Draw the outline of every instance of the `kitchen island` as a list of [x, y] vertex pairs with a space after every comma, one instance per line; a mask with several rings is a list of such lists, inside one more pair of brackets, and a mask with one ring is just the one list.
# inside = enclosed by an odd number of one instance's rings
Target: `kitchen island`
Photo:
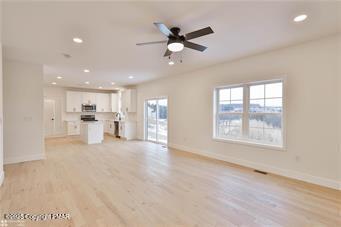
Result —
[[104, 131], [103, 122], [101, 121], [84, 121], [80, 123], [80, 135], [81, 139], [84, 143], [91, 144], [97, 144], [102, 143], [104, 136]]

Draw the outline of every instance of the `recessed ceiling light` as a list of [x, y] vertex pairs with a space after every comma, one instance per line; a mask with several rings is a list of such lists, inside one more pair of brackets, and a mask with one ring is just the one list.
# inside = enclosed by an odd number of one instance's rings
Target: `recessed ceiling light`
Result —
[[58, 84], [55, 82], [50, 83], [53, 85], [54, 85]]
[[97, 88], [101, 89], [104, 87], [100, 86]]
[[176, 64], [172, 61], [169, 61], [168, 63], [169, 65], [173, 65]]
[[132, 79], [134, 78], [134, 76], [130, 76], [127, 78]]
[[307, 19], [308, 16], [306, 14], [302, 14], [297, 16], [293, 19], [294, 21], [295, 22], [301, 22]]
[[83, 43], [83, 40], [81, 38], [75, 37], [74, 39], [73, 37], [73, 42], [78, 43]]
[[87, 82], [83, 82], [88, 85], [89, 84], [91, 83], [89, 81], [85, 81]]
[[115, 85], [115, 82], [111, 82], [111, 85]]
[[57, 76], [57, 79], [62, 79], [64, 77], [60, 76]]
[[83, 70], [85, 73], [89, 73], [91, 71], [89, 69], [85, 69]]

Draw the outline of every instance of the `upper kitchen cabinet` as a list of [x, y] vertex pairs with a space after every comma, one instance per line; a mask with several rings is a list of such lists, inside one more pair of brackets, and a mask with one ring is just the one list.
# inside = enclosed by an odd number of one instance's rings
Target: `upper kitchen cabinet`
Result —
[[118, 93], [114, 93], [110, 94], [111, 96], [111, 112], [119, 112], [119, 97]]
[[68, 91], [66, 93], [66, 111], [69, 112], [81, 112], [82, 97], [82, 93], [78, 92]]
[[[119, 112], [119, 106], [121, 101], [118, 94], [116, 93], [111, 94], [105, 93], [97, 93], [83, 92], [71, 91], [67, 91], [66, 94], [66, 112], [82, 112], [82, 104], [95, 104], [96, 106], [96, 112]], [[128, 106], [128, 110], [131, 110], [130, 106]]]
[[122, 111], [125, 112], [136, 112], [137, 100], [137, 94], [136, 89], [127, 89], [122, 92], [121, 103], [122, 101]]
[[110, 94], [102, 93], [96, 93], [96, 106], [97, 112], [111, 112], [110, 98]]
[[85, 104], [96, 104], [97, 94], [95, 93], [85, 92], [80, 93], [82, 94], [82, 103]]

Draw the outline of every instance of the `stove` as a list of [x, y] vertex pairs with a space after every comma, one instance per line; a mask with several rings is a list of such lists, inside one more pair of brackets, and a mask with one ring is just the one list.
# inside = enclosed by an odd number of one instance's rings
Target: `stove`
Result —
[[81, 120], [84, 121], [99, 121], [95, 119], [95, 115], [81, 115]]

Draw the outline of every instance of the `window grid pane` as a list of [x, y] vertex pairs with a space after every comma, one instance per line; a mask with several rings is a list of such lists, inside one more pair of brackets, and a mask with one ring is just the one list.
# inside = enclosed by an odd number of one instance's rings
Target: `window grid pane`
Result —
[[222, 114], [219, 114], [218, 117], [218, 122], [217, 120], [218, 128], [217, 126], [218, 131], [217, 132], [219, 137], [223, 138], [236, 137], [241, 137], [242, 129], [242, 114], [231, 114], [226, 113]]
[[221, 101], [226, 100], [224, 101], [228, 101], [230, 100], [230, 96], [231, 90], [229, 89], [220, 89], [219, 92], [219, 98]]
[[222, 88], [218, 90], [219, 92], [219, 98], [218, 103], [219, 101], [218, 109], [218, 113], [223, 113], [227, 112], [236, 113], [242, 113], [243, 111], [243, 87], [235, 87], [233, 88]]
[[280, 83], [270, 83], [265, 85], [265, 98], [282, 98], [282, 82], [278, 82]]

